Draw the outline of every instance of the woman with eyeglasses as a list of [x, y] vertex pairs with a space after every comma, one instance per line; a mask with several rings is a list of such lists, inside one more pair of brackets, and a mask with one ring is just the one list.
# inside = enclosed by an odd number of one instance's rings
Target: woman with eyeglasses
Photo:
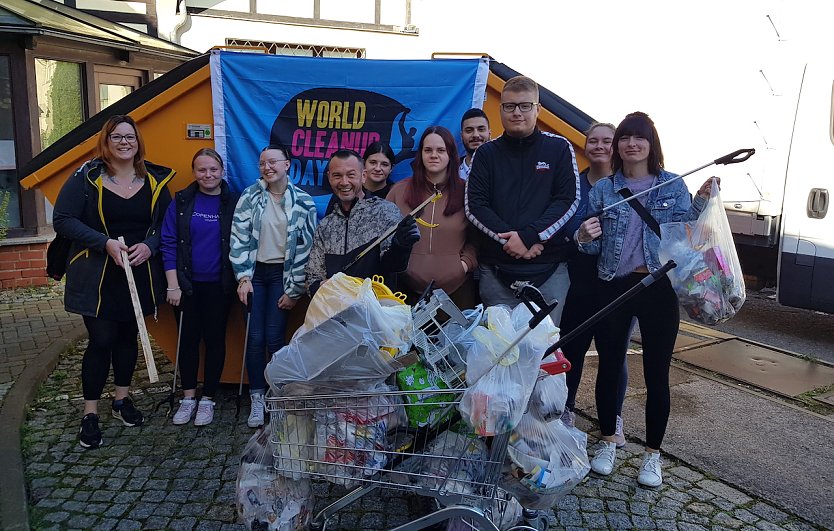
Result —
[[412, 163], [413, 175], [395, 184], [386, 198], [397, 205], [404, 216], [437, 191], [441, 197], [424, 208], [417, 219], [421, 237], [412, 249], [407, 270], [404, 275], [409, 297], [412, 301], [419, 296], [433, 279], [437, 288], [443, 289], [460, 308], [469, 308], [475, 305], [475, 294], [471, 279], [471, 272], [478, 266], [474, 246], [468, 242], [469, 223], [465, 217], [464, 206], [465, 181], [458, 177], [459, 158], [454, 138], [449, 130], [440, 126], [431, 126], [425, 130], [419, 141], [418, 152]]
[[[137, 325], [125, 271], [131, 266], [144, 316], [155, 315], [159, 304], [165, 301], [164, 274], [159, 249], [162, 218], [171, 198], [167, 186], [176, 172], [145, 160], [145, 145], [134, 120], [127, 115], [116, 115], [106, 121], [99, 134], [95, 158], [83, 164], [64, 184], [55, 205], [53, 223], [56, 232], [72, 241], [66, 273], [65, 306], [67, 311], [82, 315], [90, 339], [83, 357], [81, 372], [84, 401], [84, 413], [79, 434], [79, 444], [86, 449], [98, 448], [102, 443], [98, 412], [98, 404], [112, 364], [115, 387], [112, 415], [126, 426], [140, 426], [145, 418], [129, 398], [129, 389], [138, 356]], [[122, 261], [121, 251], [126, 251], [128, 263]]]
[[230, 259], [238, 283], [237, 294], [242, 303], [246, 305], [250, 293], [252, 298], [248, 339], [245, 361], [250, 386], [251, 408], [247, 425], [254, 428], [264, 425], [264, 408], [266, 354], [273, 354], [283, 346], [288, 315], [305, 291], [305, 268], [312, 245], [317, 220], [314, 202], [308, 194], [290, 182], [287, 173], [290, 167], [289, 151], [283, 146], [269, 145], [262, 150], [259, 159], [260, 179], [243, 191], [236, 207], [232, 225]]
[[[583, 222], [574, 236], [582, 252], [599, 255], [597, 263], [599, 305], [607, 305], [662, 266], [658, 257], [660, 238], [658, 223], [695, 220], [705, 207], [710, 194], [711, 178], [704, 183], [693, 200], [684, 182], [664, 169], [664, 158], [655, 124], [645, 113], [636, 112], [628, 115], [617, 127], [613, 137], [613, 175], [597, 182], [590, 192], [588, 209], [594, 212], [623, 199], [630, 192], [635, 195], [657, 185], [668, 184]], [[644, 380], [646, 385], [646, 447], [636, 481], [643, 486], [658, 487], [663, 482], [660, 451], [670, 412], [669, 368], [679, 325], [678, 299], [668, 277], [664, 276], [614, 310], [597, 325], [595, 338], [599, 363], [596, 386], [596, 402], [602, 439], [591, 463], [592, 471], [606, 476], [613, 471], [616, 455], [616, 431], [617, 389], [633, 318], [637, 319], [641, 331]]]
[[[185, 425], [194, 417], [194, 426], [205, 426], [213, 421], [215, 403], [213, 399], [219, 384], [225, 361], [226, 328], [229, 309], [234, 298], [236, 285], [229, 257], [231, 224], [239, 194], [233, 192], [223, 178], [224, 166], [220, 155], [210, 147], [197, 150], [192, 160], [193, 182], [183, 190], [177, 192], [167, 211], [163, 221], [161, 247], [167, 282], [167, 302], [179, 310], [176, 316], [181, 320], [180, 349], [178, 360], [184, 397], [173, 417], [173, 425]], [[199, 402], [195, 400], [201, 341], [205, 344], [203, 392]]]

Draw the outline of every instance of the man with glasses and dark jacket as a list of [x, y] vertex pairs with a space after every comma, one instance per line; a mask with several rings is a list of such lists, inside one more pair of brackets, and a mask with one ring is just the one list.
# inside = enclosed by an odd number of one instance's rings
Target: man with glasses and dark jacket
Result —
[[[479, 292], [485, 305], [507, 304], [514, 307], [518, 302], [511, 286], [518, 281], [531, 282], [542, 292], [546, 301], [564, 301], [569, 285], [566, 261], [574, 244], [563, 228], [578, 209], [580, 195], [579, 176], [573, 147], [566, 138], [538, 130], [539, 96], [538, 86], [531, 78], [517, 76], [507, 81], [501, 95], [501, 121], [505, 132], [501, 136], [480, 146], [474, 156], [466, 193], [466, 215], [478, 230], [479, 267], [481, 276]], [[554, 323], [559, 326], [562, 304], [551, 313]]]

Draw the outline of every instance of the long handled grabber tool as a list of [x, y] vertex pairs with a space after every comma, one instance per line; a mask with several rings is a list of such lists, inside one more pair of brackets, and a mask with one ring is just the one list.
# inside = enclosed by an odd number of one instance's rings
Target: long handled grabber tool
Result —
[[[384, 240], [392, 235], [400, 224], [397, 224], [389, 228], [381, 235], [364, 249], [349, 263], [342, 269], [342, 273], [347, 273], [349, 269], [357, 263], [369, 252], [381, 244]], [[431, 195], [422, 203], [415, 208], [406, 216], [402, 219], [415, 216], [430, 203], [440, 198], [440, 192], [436, 191]]]
[[171, 388], [170, 392], [167, 397], [160, 401], [155, 407], [154, 411], [158, 411], [161, 406], [166, 403], [168, 404], [168, 409], [165, 414], [166, 418], [170, 415], [174, 408], [175, 404], [175, 399], [178, 371], [178, 362], [180, 354], [182, 330], [184, 315], [183, 311], [179, 309], [178, 329], [177, 342], [175, 358], [175, 364]]
[[553, 353], [563, 345], [569, 342], [612, 312], [625, 302], [664, 276], [669, 271], [678, 265], [673, 261], [669, 260], [657, 270], [646, 275], [643, 279], [593, 315], [576, 328], [554, 343], [544, 352], [543, 356], [545, 357]]
[[692, 174], [713, 165], [727, 165], [734, 164], [746, 161], [755, 153], [755, 149], [750, 148], [748, 149], [740, 149], [680, 175], [669, 180], [651, 187], [643, 191], [606, 206], [600, 210], [588, 213], [585, 218], [599, 217], [604, 212], [614, 208], [632, 199], [646, 194]]
[[253, 294], [251, 292], [247, 294], [246, 315], [246, 321], [244, 341], [244, 346], [241, 361], [241, 368], [239, 382], [239, 387], [236, 402], [235, 425], [236, 426], [239, 420], [241, 405], [243, 386], [243, 379], [245, 367], [246, 355], [248, 344], [248, 337], [250, 324], [252, 305], [252, 300]]

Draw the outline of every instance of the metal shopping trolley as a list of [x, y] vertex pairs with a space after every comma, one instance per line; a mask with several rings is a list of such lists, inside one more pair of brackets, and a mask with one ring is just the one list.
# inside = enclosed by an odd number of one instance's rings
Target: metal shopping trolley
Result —
[[309, 525], [313, 529], [325, 529], [329, 518], [352, 503], [380, 487], [434, 497], [439, 510], [395, 528], [399, 531], [423, 529], [448, 519], [459, 518], [462, 526], [484, 530], [537, 530], [547, 526], [516, 522], [522, 517], [520, 506], [498, 487], [507, 450], [509, 433], [491, 437], [474, 437], [454, 410], [464, 390], [452, 389], [428, 391], [433, 396], [432, 406], [445, 410], [434, 426], [416, 430], [409, 428], [406, 419], [408, 408], [421, 406], [407, 403], [410, 394], [426, 395], [425, 391], [401, 391], [382, 389], [368, 392], [319, 394], [267, 398], [267, 408], [271, 414], [271, 441], [276, 471], [287, 478], [324, 480], [353, 490], [318, 513]]

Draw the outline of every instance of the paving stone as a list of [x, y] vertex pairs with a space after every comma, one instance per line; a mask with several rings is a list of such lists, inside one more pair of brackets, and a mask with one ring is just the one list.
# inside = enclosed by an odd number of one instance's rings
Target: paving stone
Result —
[[651, 510], [651, 517], [658, 519], [673, 519], [677, 517], [679, 511], [675, 509], [666, 508], [662, 507], [653, 507]]
[[748, 524], [754, 524], [759, 521], [760, 518], [752, 513], [745, 509], [738, 509], [733, 513], [734, 517]]
[[706, 526], [708, 526], [711, 521], [709, 517], [686, 510], [683, 510], [679, 515], [679, 523], [683, 522]]
[[180, 516], [193, 516], [198, 517], [204, 515], [208, 509], [209, 505], [208, 503], [189, 503], [181, 506], [180, 511]]
[[764, 531], [784, 531], [785, 528], [781, 526], [771, 522], [765, 521], [767, 520], [763, 520], [756, 524], [757, 528]]
[[180, 507], [179, 505], [171, 502], [164, 502], [158, 504], [156, 509], [153, 514], [156, 516], [170, 517], [176, 515]]
[[715, 512], [715, 507], [706, 503], [696, 502], [690, 504], [686, 506], [686, 510], [693, 512], [700, 515], [709, 516]]
[[130, 511], [130, 516], [139, 519], [144, 519], [154, 514], [157, 507], [156, 503], [138, 502]]
[[656, 529], [656, 525], [653, 519], [647, 516], [638, 516], [636, 515], [631, 517], [634, 529], [642, 530], [651, 529]]
[[789, 515], [782, 511], [768, 504], [761, 502], [757, 502], [749, 508], [750, 512], [757, 515], [771, 523], [781, 523], [785, 522], [789, 519]]
[[714, 523], [729, 529], [737, 529], [741, 528], [744, 524], [743, 522], [733, 517], [729, 514], [725, 512], [721, 512], [715, 515], [714, 514], [712, 521]]
[[604, 510], [604, 501], [599, 499], [593, 498], [580, 498], [580, 507], [583, 512], [600, 512]]
[[173, 490], [166, 495], [165, 501], [183, 504], [187, 501], [190, 494], [189, 490]]
[[599, 494], [602, 498], [609, 499], [623, 500], [624, 501], [628, 500], [628, 497], [626, 493], [608, 488], [599, 488]]
[[196, 527], [195, 531], [219, 531], [222, 526], [222, 522], [210, 521], [202, 521]]
[[679, 531], [709, 531], [709, 528], [699, 524], [687, 522], [678, 522], [677, 525]]
[[583, 518], [585, 525], [590, 528], [608, 528], [608, 522], [604, 513], [584, 513]]
[[673, 520], [655, 520], [654, 525], [659, 529], [663, 531], [678, 531], [678, 523]]
[[138, 531], [142, 529], [142, 524], [135, 520], [121, 520], [115, 529], [118, 531]]
[[131, 491], [135, 491], [142, 490], [147, 482], [147, 478], [130, 478], [123, 487], [123, 490]]
[[632, 522], [630, 518], [627, 514], [616, 514], [608, 513], [607, 515], [608, 521], [612, 529], [628, 529], [632, 528]]
[[626, 501], [617, 500], [607, 500], [606, 504], [608, 511], [621, 514], [628, 514], [628, 509]]
[[138, 500], [141, 496], [143, 492], [137, 491], [123, 491], [118, 493], [113, 500], [116, 503], [132, 503]]
[[104, 502], [111, 501], [117, 494], [117, 492], [108, 490], [100, 490], [91, 492], [90, 501]]
[[96, 522], [98, 518], [87, 515], [75, 515], [66, 522], [69, 527], [79, 529], [93, 529], [97, 527]]
[[96, 524], [96, 531], [110, 531], [116, 529], [120, 521], [112, 518], [101, 518]]
[[105, 511], [104, 515], [107, 517], [118, 518], [126, 514], [131, 506], [132, 505], [124, 503], [118, 503], [112, 505]]
[[170, 517], [163, 516], [159, 516], [155, 515], [147, 518], [144, 522], [143, 528], [147, 530], [153, 529], [164, 530], [169, 528]]
[[63, 522], [70, 517], [70, 513], [65, 511], [57, 511], [55, 512], [51, 512], [45, 515], [44, 515], [43, 519], [48, 522], [55, 523]]
[[[90, 499], [94, 491], [76, 491], [72, 496], [73, 500], [82, 502], [90, 500]], [[97, 501], [102, 501], [101, 499]]]
[[146, 490], [142, 495], [141, 500], [145, 502], [160, 502], [164, 500], [167, 496], [167, 492], [162, 490]]
[[560, 525], [565, 527], [570, 526], [581, 526], [583, 521], [582, 516], [580, 513], [573, 511], [567, 511], [559, 510], [558, 513], [558, 521]]
[[642, 502], [638, 502], [634, 501], [629, 504], [630, 512], [631, 514], [641, 516], [649, 516], [649, 504]]
[[35, 507], [43, 509], [47, 509], [54, 508], [60, 505], [63, 501], [62, 499], [54, 498], [43, 498], [36, 503]]
[[744, 505], [749, 504], [752, 500], [750, 497], [734, 488], [722, 483], [712, 480], [704, 480], [699, 482], [698, 481], [698, 486], [718, 496], [720, 496], [738, 505]]

